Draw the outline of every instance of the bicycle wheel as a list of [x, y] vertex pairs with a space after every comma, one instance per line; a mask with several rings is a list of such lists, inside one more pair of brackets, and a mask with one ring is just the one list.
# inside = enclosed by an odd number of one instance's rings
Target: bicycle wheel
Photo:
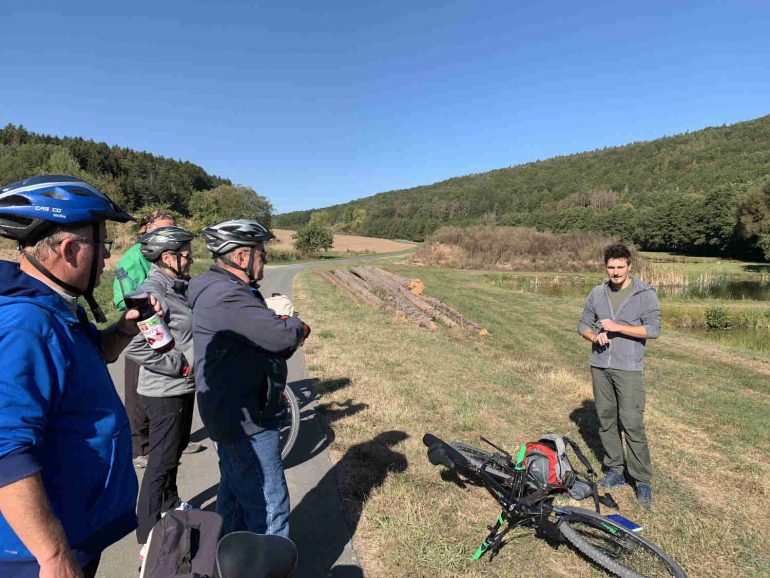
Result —
[[591, 560], [608, 571], [623, 578], [666, 577], [686, 578], [686, 573], [669, 555], [658, 546], [643, 537], [596, 513], [578, 508], [564, 507], [569, 513], [559, 525], [560, 532], [566, 540], [579, 551]]
[[512, 470], [501, 458], [491, 453], [476, 447], [459, 442], [452, 442], [449, 444], [465, 457], [472, 466], [472, 472], [476, 477], [483, 463], [487, 462], [486, 472], [495, 478], [501, 483], [510, 480], [513, 476]]
[[280, 436], [281, 458], [285, 460], [289, 454], [295, 443], [298, 436], [300, 425], [300, 408], [296, 397], [293, 391], [287, 385], [283, 390], [281, 399], [285, 407], [285, 412], [279, 424]]

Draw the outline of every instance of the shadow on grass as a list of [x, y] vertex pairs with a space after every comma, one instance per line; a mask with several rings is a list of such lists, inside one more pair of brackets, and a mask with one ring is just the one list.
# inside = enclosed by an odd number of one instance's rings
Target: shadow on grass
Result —
[[589, 447], [597, 460], [601, 463], [604, 453], [599, 436], [599, 423], [594, 400], [583, 400], [581, 406], [573, 410], [570, 414], [570, 419], [577, 425], [579, 433], [582, 438], [584, 443]]
[[[302, 555], [295, 576], [299, 578], [325, 576], [352, 578], [363, 577], [363, 572], [359, 568], [350, 566], [335, 566], [335, 562], [340, 558], [356, 530], [364, 505], [373, 491], [382, 485], [390, 473], [406, 471], [408, 464], [406, 457], [392, 448], [409, 437], [405, 431], [390, 430], [379, 434], [370, 440], [351, 446], [342, 457], [324, 476], [315, 488], [308, 492], [292, 512], [290, 525], [291, 537], [298, 545], [312, 545], [312, 549]], [[332, 527], [339, 518], [336, 514], [343, 505], [337, 497], [339, 488], [347, 519], [347, 527]]]

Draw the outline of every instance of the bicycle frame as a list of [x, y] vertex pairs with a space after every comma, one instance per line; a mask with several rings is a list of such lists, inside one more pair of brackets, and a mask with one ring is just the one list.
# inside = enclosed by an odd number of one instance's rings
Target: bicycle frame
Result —
[[[523, 468], [525, 448], [521, 447], [515, 465], [512, 461], [511, 455], [503, 451], [499, 447], [482, 437], [482, 440], [500, 452], [492, 455], [480, 466], [478, 474], [486, 489], [503, 508], [495, 524], [489, 527], [490, 531], [474, 554], [472, 560], [479, 560], [485, 552], [490, 551], [490, 559], [495, 556], [503, 545], [505, 535], [513, 529], [522, 526], [531, 526], [540, 534], [550, 540], [560, 542], [564, 541], [559, 528], [559, 517], [567, 514], [552, 504], [553, 493], [551, 488], [542, 488], [525, 495], [527, 477], [530, 475], [526, 467]], [[510, 474], [510, 482], [502, 483], [486, 470], [496, 457], [506, 460], [506, 468]], [[496, 462], [495, 467], [500, 468], [500, 464]], [[500, 531], [504, 524], [504, 530]]]

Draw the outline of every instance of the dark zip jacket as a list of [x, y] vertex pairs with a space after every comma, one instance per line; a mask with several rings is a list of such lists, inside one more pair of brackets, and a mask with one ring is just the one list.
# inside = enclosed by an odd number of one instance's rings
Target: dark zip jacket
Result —
[[[599, 321], [603, 319], [611, 319], [623, 325], [644, 326], [649, 340], [659, 337], [661, 329], [661, 316], [659, 302], [655, 291], [652, 287], [635, 277], [631, 276], [632, 288], [630, 294], [620, 305], [617, 311], [613, 311], [609, 297], [609, 281], [594, 287], [587, 297], [582, 315], [577, 328], [579, 334], [590, 328], [596, 333], [603, 331]], [[620, 333], [609, 333], [610, 343], [606, 347], [593, 342], [590, 363], [592, 367], [634, 371], [642, 371], [646, 340], [627, 336]]]
[[201, 417], [212, 440], [224, 442], [255, 434], [267, 427], [274, 426], [282, 410], [279, 397], [287, 382], [287, 360], [300, 344], [304, 334], [302, 323], [296, 318], [283, 319], [267, 308], [261, 294], [235, 276], [218, 267], [212, 267], [209, 271], [191, 280], [187, 298], [193, 309], [193, 339], [195, 355], [194, 369], [197, 396]]
[[[0, 261], [0, 417], [0, 487], [39, 472], [54, 514], [60, 521], [78, 561], [84, 565], [136, 527], [137, 480], [132, 465], [130, 430], [125, 410], [117, 394], [98, 345], [98, 331], [88, 320], [81, 306], [74, 315], [60, 296], [50, 287], [21, 271], [17, 263]], [[39, 569], [35, 559], [0, 514], [0, 577], [37, 577]]]

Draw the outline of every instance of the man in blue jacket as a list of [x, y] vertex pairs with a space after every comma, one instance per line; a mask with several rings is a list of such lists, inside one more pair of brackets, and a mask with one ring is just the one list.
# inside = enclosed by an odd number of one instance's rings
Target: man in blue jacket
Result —
[[138, 330], [134, 321], [139, 312], [130, 309], [110, 328], [99, 332], [77, 302], [79, 295], [85, 297], [97, 322], [104, 318], [93, 296], [112, 242], [106, 240], [106, 219], [124, 222], [132, 219], [89, 183], [66, 176], [41, 176], [0, 188], [0, 235], [16, 240], [21, 250], [20, 263], [0, 262], [0, 441], [0, 575], [4, 578], [93, 578], [103, 549], [134, 530], [137, 483], [131, 461], [131, 439], [126, 415], [104, 362], [114, 361]]
[[[635, 484], [637, 501], [649, 509], [652, 504], [652, 481], [653, 472], [643, 420], [645, 407], [645, 391], [642, 376], [646, 339], [656, 339], [660, 333], [661, 316], [659, 303], [654, 289], [631, 274], [631, 253], [625, 245], [618, 243], [606, 247], [604, 258], [609, 280], [593, 288], [589, 293], [577, 331], [593, 345], [590, 362], [596, 408], [600, 426], [599, 434], [605, 453], [603, 463], [607, 473], [598, 485], [608, 488], [622, 487], [625, 483], [624, 464]], [[624, 439], [627, 451], [624, 455], [623, 443]]]
[[217, 512], [224, 517], [224, 532], [243, 530], [289, 537], [289, 496], [280, 454], [278, 423], [281, 410], [280, 396], [287, 379], [287, 360], [308, 335], [310, 329], [297, 318], [277, 315], [267, 307], [258, 287], [266, 259], [264, 243], [274, 236], [256, 221], [237, 219], [223, 222], [203, 229], [206, 245], [216, 259], [215, 266], [190, 282], [188, 298], [193, 310], [193, 335], [196, 390], [201, 417], [212, 440], [217, 442], [221, 477], [217, 499]]

